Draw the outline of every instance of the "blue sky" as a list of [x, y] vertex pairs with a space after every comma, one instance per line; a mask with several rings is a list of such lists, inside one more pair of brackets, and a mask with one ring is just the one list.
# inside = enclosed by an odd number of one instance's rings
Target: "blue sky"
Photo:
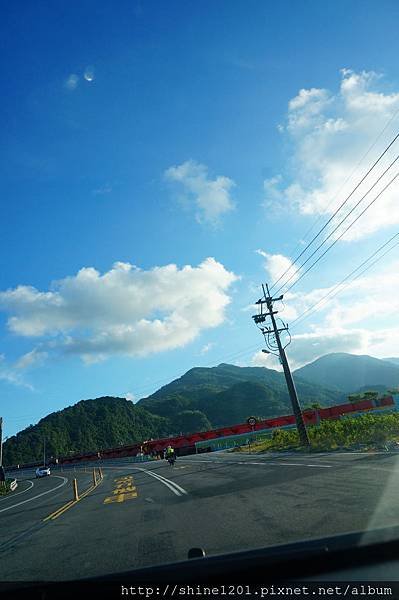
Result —
[[[10, 4], [2, 12], [1, 171], [0, 373], [1, 408], [6, 436], [78, 400], [107, 394], [140, 398], [194, 366], [224, 363], [276, 365], [259, 352], [263, 340], [251, 321], [251, 303], [259, 297], [259, 282], [272, 280], [302, 247], [304, 234], [318, 217], [318, 230], [398, 130], [399, 90], [397, 22], [398, 2], [240, 2], [39, 2]], [[297, 327], [289, 355], [294, 367], [337, 350], [396, 357], [397, 307], [393, 301], [397, 284], [397, 248], [327, 306]], [[294, 320], [398, 230], [399, 218], [394, 183], [342, 241], [286, 298], [285, 319]], [[377, 176], [395, 155], [395, 147], [378, 167]]]

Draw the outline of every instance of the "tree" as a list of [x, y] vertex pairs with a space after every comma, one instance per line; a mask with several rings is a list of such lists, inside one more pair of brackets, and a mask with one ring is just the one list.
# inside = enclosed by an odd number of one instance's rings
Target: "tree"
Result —
[[133, 444], [152, 437], [157, 438], [170, 434], [170, 423], [169, 419], [154, 415], [124, 399], [108, 397], [104, 397], [93, 400], [81, 401], [75, 405], [49, 415], [40, 421], [37, 425], [29, 427], [8, 439], [4, 445], [4, 464], [12, 465], [42, 460], [43, 452], [43, 441], [45, 437], [47, 454], [58, 457], [67, 456], [73, 453], [81, 453], [95, 451], [120, 445], [121, 441], [127, 444]]
[[363, 394], [352, 394], [348, 396], [348, 401], [351, 403], [355, 403], [361, 401], [363, 398]]
[[372, 391], [368, 391], [364, 392], [364, 397], [365, 399], [369, 399], [373, 400], [378, 398], [378, 392], [374, 391], [370, 390]]
[[189, 410], [180, 412], [176, 415], [173, 421], [173, 425], [177, 433], [181, 433], [186, 434], [192, 433], [200, 431], [206, 431], [211, 429], [211, 423], [203, 412], [196, 410]]

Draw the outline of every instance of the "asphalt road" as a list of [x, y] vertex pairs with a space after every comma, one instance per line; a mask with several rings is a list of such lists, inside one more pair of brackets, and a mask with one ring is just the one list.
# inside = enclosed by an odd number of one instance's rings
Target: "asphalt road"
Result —
[[27, 581], [75, 579], [124, 571], [139, 567], [186, 559], [189, 548], [201, 546], [210, 555], [399, 524], [399, 455], [387, 453], [375, 454], [346, 454], [299, 456], [271, 456], [219, 453], [180, 458], [172, 468], [164, 460], [138, 464], [125, 461], [103, 462], [104, 480], [91, 493], [54, 519], [46, 518], [71, 499], [71, 478], [77, 477], [80, 490], [87, 488], [92, 480], [90, 470], [56, 472], [49, 478], [35, 480], [29, 472], [24, 474], [16, 491], [5, 499], [0, 499], [0, 581]]

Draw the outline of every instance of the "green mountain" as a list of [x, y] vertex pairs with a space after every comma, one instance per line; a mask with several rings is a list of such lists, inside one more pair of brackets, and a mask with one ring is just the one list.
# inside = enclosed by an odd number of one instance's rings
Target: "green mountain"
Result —
[[152, 438], [162, 437], [168, 434], [170, 425], [167, 419], [149, 413], [145, 410], [122, 398], [103, 397], [93, 400], [83, 400], [72, 406], [57, 412], [52, 413], [41, 420], [35, 425], [31, 426], [8, 439], [3, 446], [4, 454], [4, 464], [9, 465], [41, 460], [43, 456], [44, 439], [46, 442], [46, 457], [66, 456], [79, 452], [88, 452], [137, 442]]
[[[155, 414], [170, 418], [173, 426], [176, 417], [184, 410], [200, 411], [209, 421], [214, 428], [242, 422], [250, 415], [255, 415], [263, 418], [272, 417], [292, 412], [284, 376], [281, 372], [261, 367], [242, 367], [226, 364], [222, 364], [216, 367], [191, 369], [180, 378], [161, 388], [150, 396], [139, 401], [138, 405]], [[296, 376], [295, 380], [302, 407], [315, 402], [328, 406], [342, 401], [342, 394], [336, 390], [330, 390], [308, 382]]]
[[399, 387], [399, 366], [385, 360], [381, 360], [367, 355], [355, 355], [344, 353], [334, 353], [326, 355], [295, 371], [295, 377], [299, 377], [312, 383], [347, 393], [360, 390]]
[[[239, 367], [232, 365], [222, 364], [212, 368], [193, 368], [178, 379], [161, 388], [149, 397], [141, 399], [136, 405], [122, 398], [105, 397], [92, 400], [84, 400], [61, 411], [53, 413], [7, 440], [4, 446], [4, 463], [8, 465], [42, 460], [43, 452], [43, 440], [46, 439], [46, 455], [50, 457], [65, 456], [76, 453], [87, 452], [139, 442], [148, 439], [195, 432], [243, 422], [251, 415], [264, 418], [292, 413], [284, 376], [281, 372], [261, 367]], [[343, 395], [338, 386], [333, 389], [306, 380], [300, 376], [299, 369], [294, 377], [302, 408], [314, 403], [326, 406], [343, 401]], [[390, 367], [399, 373], [399, 368], [386, 363]]]

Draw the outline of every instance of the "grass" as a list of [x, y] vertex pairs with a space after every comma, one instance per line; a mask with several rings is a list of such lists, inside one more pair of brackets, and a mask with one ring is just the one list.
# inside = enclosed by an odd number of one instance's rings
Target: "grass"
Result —
[[0, 496], [3, 496], [9, 493], [10, 491], [10, 486], [13, 479], [6, 479], [5, 482], [0, 482]]
[[[383, 415], [367, 414], [358, 417], [347, 417], [336, 420], [325, 420], [318, 425], [307, 427], [308, 434], [313, 451], [357, 450], [366, 452], [381, 449], [393, 449], [399, 440], [399, 413], [392, 413]], [[273, 431], [270, 437], [236, 449], [233, 451], [255, 453], [289, 451], [302, 451], [299, 439], [298, 432], [294, 429], [288, 430], [278, 429]]]

